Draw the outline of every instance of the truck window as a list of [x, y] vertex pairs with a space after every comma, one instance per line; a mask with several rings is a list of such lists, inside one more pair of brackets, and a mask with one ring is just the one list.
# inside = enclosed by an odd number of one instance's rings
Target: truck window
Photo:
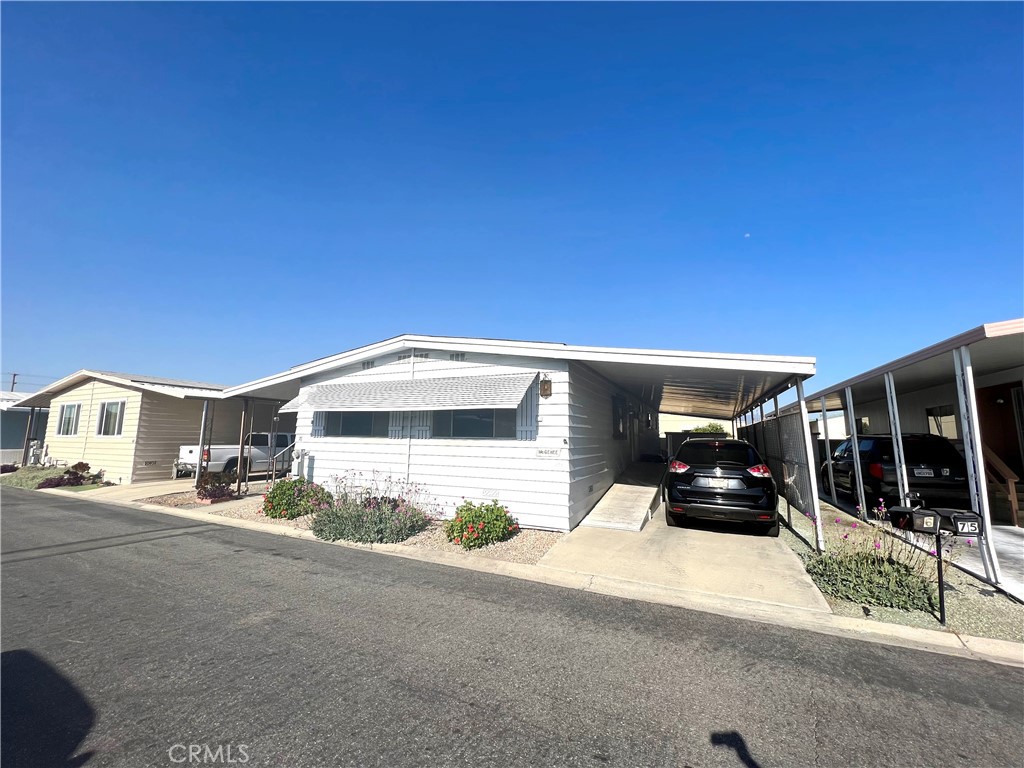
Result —
[[268, 447], [269, 443], [269, 437], [266, 433], [260, 434], [255, 433], [251, 435], [251, 445], [254, 447]]
[[291, 435], [282, 433], [276, 434], [276, 440], [275, 444], [277, 448], [285, 448], [289, 446], [292, 442]]

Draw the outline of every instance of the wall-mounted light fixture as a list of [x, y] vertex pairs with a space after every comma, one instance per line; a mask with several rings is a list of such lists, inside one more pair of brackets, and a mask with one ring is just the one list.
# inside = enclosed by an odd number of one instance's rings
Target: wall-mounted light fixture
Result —
[[546, 398], [552, 396], [552, 383], [550, 379], [546, 377], [542, 377], [539, 382], [539, 392], [540, 396]]

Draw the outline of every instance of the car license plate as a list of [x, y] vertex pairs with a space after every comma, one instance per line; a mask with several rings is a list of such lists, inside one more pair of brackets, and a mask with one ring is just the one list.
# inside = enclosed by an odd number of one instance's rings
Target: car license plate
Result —
[[914, 468], [913, 472], [916, 477], [934, 477], [934, 471], [931, 469]]
[[709, 487], [717, 489], [724, 489], [728, 488], [728, 480], [724, 478], [708, 478]]

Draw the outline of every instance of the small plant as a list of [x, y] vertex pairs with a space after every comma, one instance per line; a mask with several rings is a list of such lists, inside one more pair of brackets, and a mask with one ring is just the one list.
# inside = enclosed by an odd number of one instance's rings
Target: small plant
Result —
[[728, 434], [723, 426], [710, 422], [708, 424], [696, 427], [688, 431], [692, 434], [704, 434], [721, 435], [728, 438]]
[[430, 518], [422, 509], [400, 497], [370, 497], [362, 498], [351, 496], [340, 499], [330, 508], [317, 513], [312, 522], [311, 529], [317, 537], [329, 541], [344, 540], [362, 543], [399, 543], [420, 532], [428, 526]]
[[78, 462], [70, 467], [68, 471], [71, 472], [75, 472], [83, 475], [87, 475], [90, 469], [90, 465], [85, 462]]
[[197, 499], [212, 501], [217, 501], [233, 497], [232, 485], [230, 476], [220, 473], [204, 473], [199, 482], [196, 493]]
[[279, 519], [292, 519], [316, 513], [331, 507], [333, 503], [333, 496], [324, 487], [301, 478], [279, 481], [265, 494], [262, 510], [268, 517]]
[[455, 518], [444, 523], [444, 531], [449, 541], [461, 546], [465, 549], [475, 549], [505, 540], [516, 534], [519, 529], [518, 523], [509, 513], [506, 507], [494, 500], [489, 503], [481, 504], [465, 501], [457, 508]]
[[4, 474], [16, 472], [18, 468], [15, 464], [2, 464], [0, 467], [0, 474]]
[[907, 610], [931, 611], [938, 600], [935, 585], [909, 565], [893, 557], [879, 556], [871, 552], [846, 552], [840, 551], [815, 557], [807, 565], [807, 569], [815, 583], [823, 592], [835, 598], [863, 604]]

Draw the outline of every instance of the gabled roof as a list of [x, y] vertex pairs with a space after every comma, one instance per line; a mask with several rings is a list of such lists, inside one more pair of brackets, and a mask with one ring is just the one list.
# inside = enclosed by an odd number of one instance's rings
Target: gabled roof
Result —
[[695, 352], [672, 350], [582, 346], [561, 343], [415, 335], [407, 334], [292, 367], [280, 373], [226, 389], [221, 397], [244, 395], [271, 398], [286, 401], [296, 397], [301, 380], [392, 353], [416, 349], [500, 355], [586, 363], [597, 372], [670, 412], [731, 418], [750, 404], [783, 391], [795, 381], [814, 375], [814, 357], [799, 357]]
[[119, 386], [157, 393], [181, 399], [190, 398], [218, 398], [225, 387], [221, 385], [114, 372], [82, 369], [49, 385], [35, 393], [24, 395], [15, 403], [8, 407], [47, 407], [54, 396], [66, 390], [90, 380], [97, 380]]

